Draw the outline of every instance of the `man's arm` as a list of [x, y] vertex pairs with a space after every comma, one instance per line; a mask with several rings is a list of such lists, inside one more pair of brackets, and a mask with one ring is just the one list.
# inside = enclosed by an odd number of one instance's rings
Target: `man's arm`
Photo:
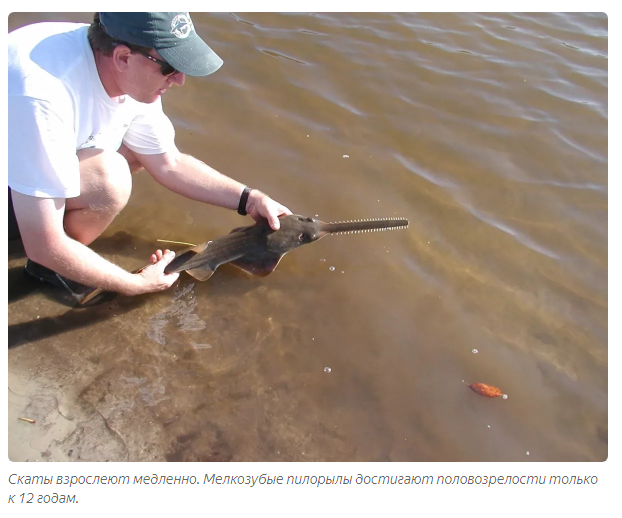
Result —
[[70, 238], [65, 232], [63, 226], [63, 219], [66, 200], [57, 198], [38, 198], [13, 191], [12, 196], [14, 208], [25, 250], [30, 259], [51, 269], [62, 276], [84, 284], [130, 295], [163, 290], [171, 286], [179, 274], [164, 275], [163, 270], [174, 257], [174, 253], [165, 254], [160, 260], [152, 255], [151, 261], [155, 263], [138, 274], [132, 274], [111, 263], [81, 243]]
[[[220, 173], [203, 162], [187, 155], [176, 152], [150, 155], [134, 153], [140, 162], [154, 178], [159, 183], [171, 190], [188, 198], [218, 206], [233, 209], [237, 209], [245, 185]], [[245, 211], [256, 220], [262, 217], [267, 219], [271, 227], [275, 230], [279, 228], [278, 216], [291, 214], [290, 210], [257, 189], [253, 189], [249, 195]]]

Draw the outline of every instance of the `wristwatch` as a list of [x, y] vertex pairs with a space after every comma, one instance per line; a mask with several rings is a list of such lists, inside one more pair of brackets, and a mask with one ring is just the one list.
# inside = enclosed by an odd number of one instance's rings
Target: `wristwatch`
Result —
[[243, 191], [241, 195], [237, 211], [238, 213], [239, 214], [243, 216], [247, 215], [246, 206], [248, 198], [250, 193], [253, 189], [247, 186], [246, 186]]

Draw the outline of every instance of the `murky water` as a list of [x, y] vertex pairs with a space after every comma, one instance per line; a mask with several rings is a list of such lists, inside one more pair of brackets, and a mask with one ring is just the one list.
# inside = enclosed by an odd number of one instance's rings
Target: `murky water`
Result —
[[[20, 421], [9, 430], [11, 459], [93, 460], [590, 461], [607, 458], [607, 155], [608, 21], [604, 14], [194, 14], [195, 26], [226, 63], [213, 77], [194, 79], [166, 94], [163, 105], [176, 126], [178, 147], [241, 181], [265, 191], [295, 212], [327, 221], [398, 216], [410, 219], [409, 230], [328, 238], [287, 255], [272, 275], [257, 279], [227, 265], [202, 284], [184, 275], [171, 291], [131, 299], [119, 297], [97, 308], [70, 310], [51, 289], [38, 287], [22, 277], [23, 255], [15, 248], [9, 257], [9, 367], [10, 413], [37, 419], [36, 427]], [[135, 177], [132, 200], [93, 248], [129, 270], [143, 264], [159, 238], [200, 243], [251, 221], [232, 212], [182, 200], [141, 173]], [[11, 14], [8, 29], [43, 19], [90, 20], [87, 15]], [[498, 386], [509, 398], [484, 399], [467, 388], [474, 381]]]

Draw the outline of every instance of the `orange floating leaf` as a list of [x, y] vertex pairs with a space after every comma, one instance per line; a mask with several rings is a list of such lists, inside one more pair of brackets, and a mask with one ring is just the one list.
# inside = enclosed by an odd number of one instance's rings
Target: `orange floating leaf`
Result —
[[474, 383], [469, 386], [473, 391], [482, 396], [489, 397], [499, 397], [503, 395], [503, 392], [499, 388], [489, 385], [482, 383]]

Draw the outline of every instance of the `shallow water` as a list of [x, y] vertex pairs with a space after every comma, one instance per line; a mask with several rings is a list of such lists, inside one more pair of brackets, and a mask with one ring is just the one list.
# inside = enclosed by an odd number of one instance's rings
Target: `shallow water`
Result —
[[[287, 255], [271, 276], [254, 278], [226, 265], [204, 284], [183, 275], [174, 289], [158, 295], [116, 299], [96, 308], [70, 310], [53, 290], [34, 285], [22, 277], [23, 254], [14, 248], [9, 256], [9, 413], [37, 419], [37, 427], [21, 422], [9, 429], [10, 456], [14, 460], [56, 460], [599, 461], [607, 458], [607, 249], [608, 22], [605, 14], [268, 14], [194, 14], [197, 29], [226, 62], [222, 69], [208, 78], [193, 78], [165, 95], [164, 107], [176, 126], [178, 146], [224, 173], [270, 194], [295, 212], [328, 221], [380, 217], [407, 217], [409, 230], [328, 238]], [[135, 177], [131, 202], [93, 248], [129, 270], [141, 265], [161, 239], [201, 243], [252, 221], [233, 212], [189, 202], [157, 185], [144, 171]], [[89, 20], [87, 15], [16, 13], [9, 16], [9, 29], [43, 19]], [[485, 399], [466, 388], [473, 381], [499, 386], [508, 398]]]

